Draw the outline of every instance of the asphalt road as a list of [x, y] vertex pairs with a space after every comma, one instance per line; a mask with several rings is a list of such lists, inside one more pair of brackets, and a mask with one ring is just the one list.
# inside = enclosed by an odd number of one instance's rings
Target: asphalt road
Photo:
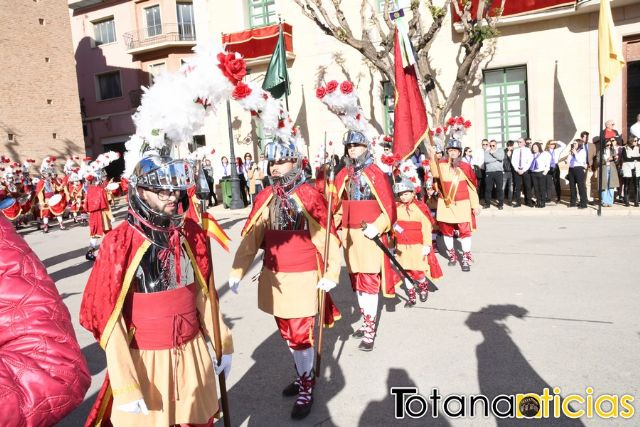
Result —
[[[588, 394], [586, 388], [592, 386], [594, 399], [603, 394], [639, 396], [640, 315], [637, 305], [640, 300], [640, 216], [623, 211], [603, 217], [559, 207], [554, 210], [506, 210], [499, 213], [495, 208], [479, 217], [479, 232], [472, 237], [475, 262], [470, 273], [462, 273], [458, 267], [447, 267], [445, 258], [440, 258], [445, 275], [427, 302], [406, 310], [401, 298], [381, 302], [380, 322], [374, 351], [368, 354], [357, 350], [358, 341], [349, 337], [358, 320], [356, 302], [343, 267], [340, 286], [332, 292], [344, 318], [325, 333], [323, 368], [311, 415], [302, 422], [290, 422], [289, 413], [294, 400], [281, 398], [280, 390], [294, 378], [293, 361], [271, 317], [257, 310], [256, 285], [250, 279], [260, 271], [260, 258], [241, 284], [239, 296], [228, 292], [226, 281], [232, 254], [239, 243], [239, 234], [248, 210], [229, 212], [218, 207], [213, 211], [232, 238], [231, 254], [214, 247], [215, 276], [226, 321], [233, 329], [235, 349], [233, 368], [228, 382], [232, 425], [272, 426], [301, 425], [346, 426], [404, 425], [501, 426], [528, 424], [526, 420], [501, 419], [477, 414], [470, 418], [468, 401], [464, 401], [467, 417], [455, 418], [443, 414], [444, 396], [484, 394], [490, 401], [503, 394], [540, 393], [546, 388], [561, 401], [571, 394]], [[94, 379], [83, 404], [62, 422], [62, 426], [82, 426], [105, 373], [105, 356], [91, 335], [78, 325], [78, 312], [83, 290], [92, 265], [83, 258], [88, 240], [87, 228], [77, 226], [63, 232], [54, 227], [48, 235], [28, 230], [22, 234], [43, 261], [71, 313], [79, 340]], [[436, 388], [442, 397], [436, 419], [430, 406], [422, 419], [395, 419], [393, 387], [415, 387], [426, 397]], [[565, 416], [541, 420], [535, 425], [639, 425], [637, 414], [631, 420], [592, 418], [571, 419]], [[447, 409], [455, 413], [461, 406], [450, 398]], [[410, 409], [420, 411], [420, 402], [414, 402]], [[573, 411], [585, 406], [572, 402]], [[631, 404], [640, 411], [637, 401]]]

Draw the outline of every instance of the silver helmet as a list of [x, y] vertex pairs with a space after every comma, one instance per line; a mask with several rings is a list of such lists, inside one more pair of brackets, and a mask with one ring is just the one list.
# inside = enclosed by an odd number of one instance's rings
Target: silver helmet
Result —
[[[192, 168], [188, 161], [169, 157], [152, 154], [143, 158], [137, 163], [129, 180], [128, 203], [135, 222], [139, 221], [148, 228], [169, 231], [182, 226], [188, 207], [187, 190], [195, 184]], [[137, 191], [138, 187], [153, 191], [167, 190], [172, 191], [181, 191], [178, 202], [182, 203], [182, 209], [174, 214], [168, 214], [154, 210], [141, 198]]]
[[369, 142], [365, 135], [361, 132], [353, 130], [350, 130], [345, 133], [342, 141], [343, 145], [355, 144], [364, 146], [369, 148]]
[[452, 140], [449, 140], [446, 146], [446, 150], [452, 149], [456, 149], [462, 152], [462, 143], [458, 140], [454, 139], [450, 139]]
[[273, 141], [269, 143], [265, 147], [265, 156], [269, 162], [290, 161], [295, 163], [292, 169], [286, 174], [282, 176], [269, 176], [271, 183], [275, 186], [280, 186], [288, 190], [293, 188], [305, 181], [305, 175], [302, 166], [302, 156], [293, 141], [288, 143], [276, 136]]
[[407, 179], [402, 179], [401, 181], [394, 183], [393, 187], [393, 191], [395, 195], [399, 195], [399, 194], [404, 192], [411, 191], [415, 192], [415, 187], [414, 183]]

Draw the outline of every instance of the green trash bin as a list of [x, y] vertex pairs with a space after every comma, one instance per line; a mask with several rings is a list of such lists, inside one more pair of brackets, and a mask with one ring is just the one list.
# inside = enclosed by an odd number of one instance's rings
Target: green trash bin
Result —
[[229, 209], [232, 199], [232, 187], [231, 182], [228, 178], [224, 178], [220, 180], [220, 185], [222, 197], [223, 205], [225, 209]]

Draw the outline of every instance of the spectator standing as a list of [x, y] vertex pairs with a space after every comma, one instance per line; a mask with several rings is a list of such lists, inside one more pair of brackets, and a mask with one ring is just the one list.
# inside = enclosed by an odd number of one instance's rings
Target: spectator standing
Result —
[[578, 193], [580, 197], [578, 208], [583, 209], [587, 207], [587, 203], [586, 180], [585, 176], [587, 167], [587, 151], [583, 139], [576, 139], [572, 144], [569, 156], [568, 155], [569, 168], [568, 177], [570, 189], [570, 202], [569, 207], [576, 207]]
[[492, 192], [495, 187], [496, 191], [497, 201], [498, 202], [497, 206], [499, 210], [503, 210], [504, 196], [504, 192], [502, 191], [502, 187], [504, 171], [503, 165], [504, 155], [504, 151], [497, 148], [497, 142], [492, 139], [484, 153], [485, 188], [484, 195], [484, 208], [489, 209], [492, 196]]
[[541, 142], [536, 142], [532, 144], [532, 150], [533, 158], [530, 170], [531, 177], [535, 193], [536, 203], [536, 208], [544, 208], [547, 198], [547, 175], [550, 169], [550, 160], [551, 156], [548, 151], [543, 151]]
[[46, 426], [53, 425], [81, 404], [91, 381], [87, 364], [76, 339], [69, 312], [62, 300], [54, 283], [42, 263], [8, 220], [0, 217], [0, 307], [0, 350], [2, 362], [0, 366], [0, 387], [2, 391], [2, 402], [0, 406], [0, 418], [2, 426]]
[[263, 180], [264, 176], [262, 170], [256, 162], [252, 163], [248, 172], [248, 187], [251, 203], [253, 204], [257, 195], [263, 188]]
[[[486, 174], [484, 160], [484, 151], [489, 150], [489, 142], [486, 138], [481, 141], [482, 155], [476, 156], [473, 164], [476, 174], [479, 185], [478, 192], [481, 199], [484, 197], [484, 193], [486, 184]], [[491, 195], [489, 195], [489, 199], [491, 199]]]
[[221, 159], [220, 179], [225, 178], [229, 178], [231, 175], [231, 168], [229, 165], [229, 161], [227, 157], [225, 156], [224, 155]]
[[614, 189], [619, 186], [618, 170], [616, 166], [617, 154], [614, 146], [616, 139], [614, 136], [606, 140], [602, 160], [599, 155], [597, 165], [603, 168], [602, 176], [603, 180], [601, 199], [603, 207], [611, 207], [614, 202]]
[[270, 184], [269, 178], [270, 174], [269, 161], [265, 159], [264, 153], [260, 153], [259, 156], [258, 166], [263, 177], [262, 180], [263, 189], [269, 186]]
[[638, 114], [636, 123], [631, 126], [629, 132], [629, 137], [630, 141], [634, 136], [636, 139], [640, 139], [640, 114]]
[[[627, 145], [622, 152], [622, 174], [625, 188], [624, 199], [625, 206], [629, 206], [630, 194], [634, 194], [634, 206], [638, 208], [640, 199], [640, 148], [638, 145], [639, 138], [631, 134]], [[633, 193], [630, 191], [633, 187]]]
[[[560, 203], [561, 197], [561, 189], [560, 176], [559, 159], [560, 155], [566, 146], [566, 144], [561, 141], [549, 140], [546, 145], [545, 149], [549, 154], [550, 165], [549, 166], [549, 172], [547, 175], [547, 183], [546, 187], [548, 192], [548, 188], [553, 188], [555, 193], [556, 203]], [[550, 200], [549, 194], [547, 193], [546, 201], [549, 202]]]
[[514, 171], [514, 207], [521, 207], [521, 195], [524, 188], [525, 204], [532, 207], [531, 194], [531, 178], [529, 172], [533, 158], [531, 150], [526, 146], [526, 142], [524, 138], [518, 138], [518, 148], [515, 149], [511, 160]]
[[587, 198], [588, 202], [593, 202], [592, 183], [595, 180], [597, 180], [597, 176], [595, 175], [595, 171], [597, 168], [595, 161], [595, 159], [598, 153], [598, 147], [594, 143], [590, 141], [589, 136], [589, 132], [585, 131], [581, 131], [580, 138], [582, 140], [584, 145], [584, 149], [586, 150], [587, 166], [585, 178], [585, 182]]
[[[214, 206], [218, 204], [217, 196], [215, 190], [214, 173], [212, 165], [209, 159], [204, 160], [203, 170], [209, 188], [209, 192], [208, 207]], [[212, 205], [212, 198], [215, 201]]]
[[247, 181], [247, 177], [245, 167], [240, 157], [236, 157], [236, 169], [239, 181], [240, 181], [240, 194], [245, 207], [248, 205], [247, 191], [248, 191]]
[[502, 191], [503, 197], [506, 193], [507, 200], [507, 204], [511, 206], [513, 198], [513, 194], [514, 170], [511, 164], [511, 161], [513, 153], [514, 141], [509, 140], [506, 147], [504, 151], [503, 166], [503, 172], [504, 170], [503, 179]]

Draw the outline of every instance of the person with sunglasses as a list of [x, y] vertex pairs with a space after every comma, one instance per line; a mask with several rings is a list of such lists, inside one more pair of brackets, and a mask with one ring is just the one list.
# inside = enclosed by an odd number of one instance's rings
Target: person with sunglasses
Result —
[[603, 207], [609, 207], [613, 206], [614, 200], [614, 189], [620, 186], [619, 182], [618, 171], [616, 166], [617, 156], [615, 145], [616, 138], [612, 137], [605, 141], [605, 146], [602, 157], [601, 159], [599, 153], [597, 159], [598, 160], [597, 165], [603, 169], [602, 173], [603, 181], [601, 197]]
[[492, 139], [489, 143], [488, 148], [484, 150], [485, 185], [484, 198], [484, 208], [488, 209], [490, 206], [493, 188], [495, 188], [497, 197], [497, 207], [500, 211], [503, 209], [504, 199], [504, 192], [502, 191], [504, 171], [503, 167], [504, 155], [504, 151], [497, 148], [497, 141]]
[[640, 147], [638, 143], [638, 137], [631, 134], [628, 143], [624, 148], [622, 152], [622, 174], [624, 182], [624, 200], [625, 206], [629, 206], [632, 193], [634, 197], [634, 206], [638, 208], [640, 199]]
[[153, 152], [139, 152], [130, 146], [129, 156], [125, 157], [125, 172], [129, 182], [127, 219], [105, 237], [85, 289], [80, 310], [80, 324], [91, 332], [105, 351], [108, 375], [95, 402], [86, 424], [91, 426], [98, 420], [113, 426], [162, 426], [211, 423], [219, 408], [215, 374], [228, 376], [231, 365], [233, 346], [230, 332], [219, 315], [223, 355], [219, 364], [209, 352], [205, 337], [214, 344], [214, 305], [219, 303], [218, 299], [210, 297], [209, 289], [212, 266], [207, 255], [207, 240], [204, 229], [186, 213], [194, 208], [188, 195], [195, 183], [190, 163]]
[[[274, 317], [279, 332], [292, 354], [297, 376], [281, 393], [286, 397], [296, 397], [291, 414], [293, 419], [303, 419], [310, 413], [313, 402], [313, 392], [315, 379], [313, 338], [315, 317], [318, 313], [318, 290], [328, 292], [337, 285], [341, 268], [339, 242], [335, 229], [326, 230], [328, 211], [326, 203], [317, 189], [308, 183], [302, 165], [302, 155], [295, 145], [278, 139], [265, 147], [270, 166], [272, 184], [257, 195], [254, 205], [242, 231], [242, 240], [234, 258], [229, 278], [229, 285], [232, 292], [237, 293], [242, 278], [250, 268], [259, 249], [264, 249], [264, 260], [258, 283], [258, 306], [260, 310]], [[324, 275], [319, 274], [318, 261], [324, 254], [325, 239], [329, 240], [329, 250]], [[330, 298], [327, 294], [327, 312], [333, 313], [333, 306]]]
[[335, 184], [337, 191], [333, 212], [336, 228], [342, 229], [342, 241], [346, 243], [344, 247], [345, 258], [351, 281], [363, 319], [362, 325], [353, 333], [353, 337], [362, 339], [358, 348], [363, 351], [369, 351], [373, 349], [376, 332], [376, 319], [378, 307], [378, 297], [381, 289], [384, 297], [395, 298], [395, 285], [390, 262], [372, 239], [379, 238], [383, 244], [389, 245], [389, 234], [396, 219], [396, 206], [391, 186], [387, 177], [376, 164], [370, 149], [370, 142], [362, 132], [350, 130], [342, 137], [348, 156], [346, 166], [336, 175]]

